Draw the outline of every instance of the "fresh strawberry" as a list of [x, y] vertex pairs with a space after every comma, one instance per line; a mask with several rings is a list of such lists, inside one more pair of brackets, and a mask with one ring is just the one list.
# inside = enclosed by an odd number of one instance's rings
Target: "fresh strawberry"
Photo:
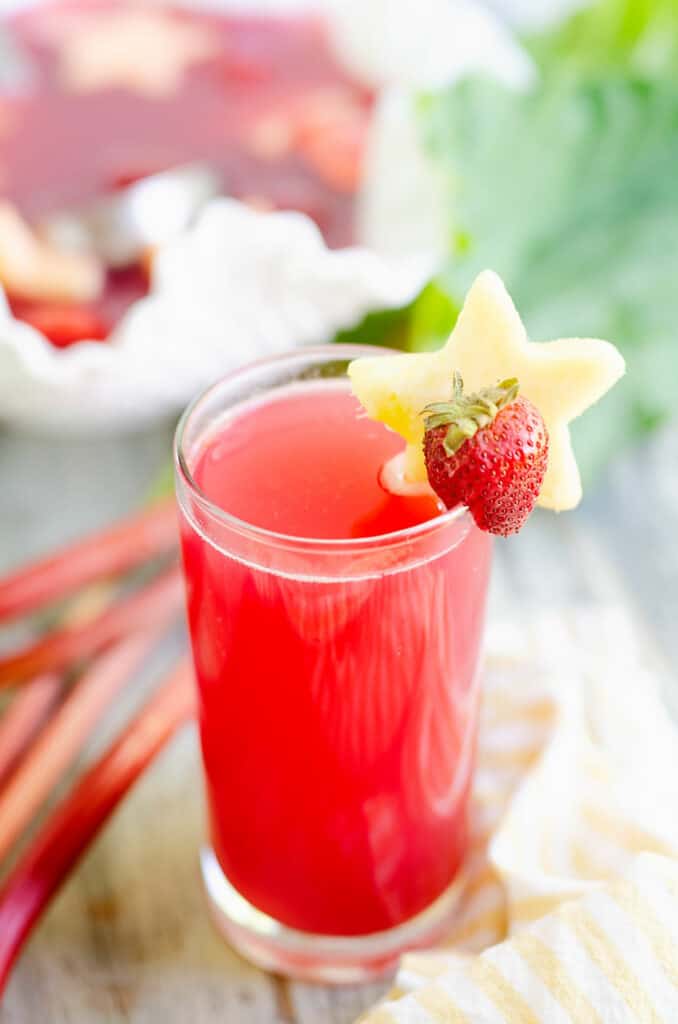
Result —
[[426, 407], [424, 452], [429, 483], [448, 509], [465, 503], [480, 528], [491, 533], [506, 536], [521, 529], [536, 503], [547, 467], [549, 442], [546, 428], [539, 410], [526, 398], [518, 397], [519, 385], [517, 379], [509, 379], [475, 394], [464, 395], [461, 375], [455, 372], [453, 397], [450, 402], [436, 403]]

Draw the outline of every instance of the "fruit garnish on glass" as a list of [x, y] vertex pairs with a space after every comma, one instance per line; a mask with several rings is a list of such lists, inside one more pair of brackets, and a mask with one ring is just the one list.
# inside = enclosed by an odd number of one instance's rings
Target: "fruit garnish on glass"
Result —
[[466, 504], [480, 529], [506, 535], [520, 529], [535, 504], [557, 511], [575, 508], [582, 495], [580, 476], [570, 438], [569, 423], [592, 405], [624, 374], [624, 359], [611, 343], [597, 339], [568, 338], [542, 343], [529, 342], [524, 326], [499, 276], [486, 270], [474, 282], [448, 342], [436, 352], [355, 359], [348, 370], [353, 390], [370, 418], [380, 421], [404, 438], [407, 448], [384, 467], [381, 483], [393, 493], [433, 489], [448, 508]]
[[429, 483], [449, 510], [459, 504], [467, 505], [478, 527], [492, 533], [507, 535], [520, 529], [536, 504], [548, 464], [548, 433], [540, 412], [529, 400], [519, 396], [519, 383], [515, 377], [474, 394], [464, 395], [461, 374], [455, 370], [453, 398], [448, 402], [434, 403], [426, 407], [424, 453]]

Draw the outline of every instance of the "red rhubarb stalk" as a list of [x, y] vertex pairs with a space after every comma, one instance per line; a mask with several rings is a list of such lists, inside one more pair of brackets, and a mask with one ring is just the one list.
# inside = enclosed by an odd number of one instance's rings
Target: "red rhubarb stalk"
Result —
[[[155, 646], [160, 630], [136, 634], [120, 642], [96, 659], [40, 734], [0, 794], [0, 862], [21, 834], [52, 789], [81, 752], [93, 729], [138, 667]], [[25, 692], [30, 695], [35, 684], [31, 683]]]
[[163, 500], [135, 516], [66, 548], [54, 555], [18, 570], [0, 581], [0, 621], [32, 612], [46, 604], [62, 599], [98, 579], [117, 576], [152, 558], [172, 550], [177, 542], [177, 532], [175, 506], [173, 500]]
[[175, 732], [193, 714], [193, 691], [190, 667], [183, 662], [126, 728], [123, 734], [84, 776], [71, 793], [49, 818], [0, 890], [0, 996], [3, 991], [13, 965], [32, 929], [62, 883], [126, 793]]
[[46, 675], [32, 681], [31, 685], [18, 693], [0, 720], [0, 788], [4, 783], [46, 719], [57, 700], [61, 689], [61, 683], [58, 677], [53, 675]]
[[183, 601], [183, 588], [180, 571], [174, 567], [143, 588], [115, 602], [91, 620], [70, 625], [53, 631], [36, 643], [0, 659], [0, 687], [22, 683], [46, 672], [58, 672], [79, 661], [92, 657], [123, 636], [141, 629], [148, 630], [167, 621], [168, 616], [179, 611]]

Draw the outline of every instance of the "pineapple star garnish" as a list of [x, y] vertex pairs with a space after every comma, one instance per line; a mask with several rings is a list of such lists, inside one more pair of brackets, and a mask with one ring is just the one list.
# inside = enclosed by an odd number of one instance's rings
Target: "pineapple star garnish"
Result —
[[59, 69], [62, 82], [71, 91], [84, 93], [113, 88], [123, 88], [154, 99], [169, 96], [177, 90], [188, 67], [215, 54], [215, 45], [208, 32], [201, 27], [183, 22], [157, 11], [121, 10], [108, 12], [89, 12], [74, 22], [60, 44]]
[[447, 343], [436, 352], [355, 359], [349, 369], [353, 390], [370, 417], [387, 425], [406, 439], [405, 481], [411, 483], [427, 481], [422, 445], [425, 406], [450, 399], [455, 371], [460, 372], [468, 391], [477, 391], [506, 378], [518, 378], [521, 394], [538, 408], [546, 425], [550, 441], [548, 466], [537, 504], [556, 511], [574, 508], [582, 496], [581, 480], [570, 437], [569, 423], [592, 405], [624, 374], [624, 359], [611, 343], [596, 339], [569, 338], [540, 343], [529, 342], [523, 323], [501, 279], [489, 270], [479, 274], [469, 292], [456, 325]]

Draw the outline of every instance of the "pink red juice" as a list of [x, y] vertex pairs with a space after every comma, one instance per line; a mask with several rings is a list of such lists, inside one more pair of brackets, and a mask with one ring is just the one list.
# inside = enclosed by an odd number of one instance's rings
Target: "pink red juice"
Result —
[[[490, 558], [490, 538], [476, 529], [466, 512], [442, 518], [433, 497], [395, 497], [381, 489], [378, 470], [403, 444], [394, 434], [363, 416], [344, 383], [298, 384], [232, 410], [193, 452], [190, 468], [195, 484], [212, 503], [242, 523], [224, 523], [223, 542], [215, 546], [184, 516], [182, 526], [189, 615], [200, 699], [200, 724], [214, 852], [228, 880], [249, 902], [287, 926], [327, 935], [361, 935], [396, 926], [429, 906], [452, 882], [467, 844], [467, 803], [474, 755], [478, 659]], [[247, 525], [276, 533], [249, 535]]]

